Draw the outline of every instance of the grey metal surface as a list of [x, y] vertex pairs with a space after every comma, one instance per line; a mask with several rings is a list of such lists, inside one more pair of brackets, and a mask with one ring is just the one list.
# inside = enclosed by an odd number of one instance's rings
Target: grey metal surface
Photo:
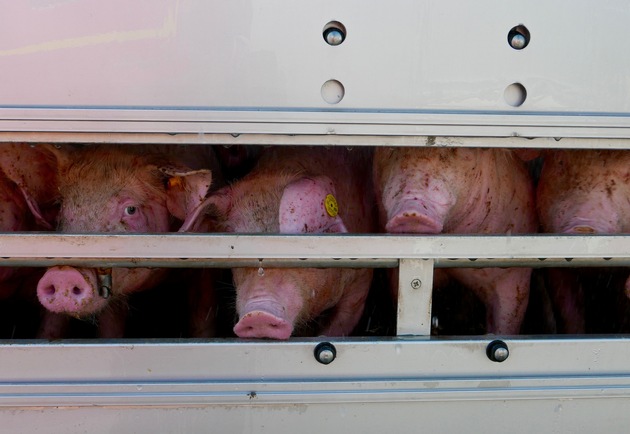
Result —
[[0, 373], [0, 417], [7, 432], [110, 432], [115, 429], [131, 432], [208, 432], [321, 432], [322, 426], [334, 434], [358, 429], [371, 433], [388, 428], [397, 432], [417, 432], [419, 427], [440, 433], [457, 432], [487, 432], [490, 426], [524, 434], [533, 430], [560, 432], [585, 432], [602, 426], [615, 433], [630, 421], [626, 408], [630, 397], [630, 371], [627, 364], [630, 348], [626, 338], [591, 339], [531, 339], [521, 337], [504, 339], [512, 354], [503, 364], [488, 360], [485, 349], [491, 338], [440, 340], [424, 338], [399, 338], [368, 340], [333, 339], [339, 356], [329, 366], [316, 362], [312, 351], [320, 340], [313, 339], [282, 342], [242, 341], [89, 343], [85, 342], [17, 343], [0, 345], [3, 369]]
[[[620, 46], [630, 15], [626, 1], [532, 1], [527, 2], [372, 0], [302, 2], [279, 0], [262, 3], [251, 1], [59, 1], [3, 2], [0, 32], [0, 95], [0, 141], [371, 146], [481, 146], [535, 148], [630, 148], [629, 59]], [[364, 339], [331, 339], [337, 355], [329, 365], [318, 362], [313, 354], [319, 338], [281, 342], [237, 340], [0, 342], [0, 432], [222, 432], [264, 433], [411, 432], [626, 432], [630, 421], [630, 347], [627, 336], [503, 337], [510, 356], [500, 363], [489, 360], [485, 348], [496, 336], [429, 338], [431, 318], [429, 286], [433, 267], [533, 266], [630, 266], [629, 236], [389, 236], [117, 235], [0, 234], [0, 265], [37, 266], [57, 265], [194, 267], [275, 266], [400, 267], [403, 302], [398, 332], [426, 336]], [[346, 38], [338, 46], [328, 46], [321, 32], [332, 19], [343, 24]], [[331, 79], [343, 84], [345, 92], [338, 104], [329, 104], [322, 95], [322, 85]], [[512, 48], [507, 33], [515, 26], [528, 27], [528, 46]], [[505, 97], [508, 88], [527, 90], [522, 106]]]
[[434, 261], [421, 259], [408, 259], [404, 258], [399, 260], [398, 275], [398, 287], [397, 294], [398, 298], [396, 328], [398, 336], [409, 335], [418, 335], [429, 336], [431, 332], [432, 317], [431, 312], [431, 305], [433, 286], [433, 275]]
[[[511, 4], [488, 0], [471, 3], [459, 1], [364, 0], [303, 2], [270, 0], [263, 6], [254, 1], [165, 0], [160, 2], [114, 0], [105, 4], [96, 0], [18, 2], [2, 0], [4, 22], [0, 32], [0, 65], [4, 79], [0, 85], [0, 131], [171, 133], [250, 133], [271, 134], [577, 137], [630, 138], [629, 92], [624, 73], [630, 64], [618, 47], [630, 15], [624, 0], [609, 0], [595, 10], [588, 0], [529, 1]], [[347, 36], [339, 46], [329, 46], [322, 35], [331, 19], [342, 24]], [[321, 92], [324, 83], [338, 80], [346, 91], [337, 104], [328, 103]], [[512, 49], [507, 37], [515, 26], [525, 27], [531, 36], [524, 49]], [[513, 104], [505, 90], [517, 85], [527, 92], [523, 104]]]
[[630, 149], [630, 139], [622, 138], [593, 138], [559, 137], [538, 137], [460, 137], [449, 135], [443, 136], [411, 135], [350, 135], [328, 134], [323, 135], [307, 134], [263, 134], [249, 133], [245, 134], [189, 133], [162, 133], [114, 132], [110, 131], [94, 133], [85, 132], [0, 131], [0, 142], [63, 143], [105, 143], [128, 144], [165, 144], [212, 145], [279, 145], [302, 146], [346, 146], [351, 148], [361, 146], [406, 146], [453, 147], [490, 147], [546, 149], [554, 148], [577, 149]]
[[630, 253], [627, 235], [518, 235], [477, 236], [439, 235], [435, 236], [413, 235], [406, 236], [390, 235], [303, 235], [163, 234], [66, 234], [44, 233], [0, 233], [0, 265], [45, 266], [60, 264], [77, 264], [126, 267], [149, 266], [182, 267], [278, 266], [397, 267], [399, 258], [420, 259], [434, 259], [436, 267], [525, 266], [529, 267], [570, 266], [630, 266]]

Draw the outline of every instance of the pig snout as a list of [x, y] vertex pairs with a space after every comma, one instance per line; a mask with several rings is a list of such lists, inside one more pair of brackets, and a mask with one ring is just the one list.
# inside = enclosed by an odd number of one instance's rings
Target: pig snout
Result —
[[595, 218], [590, 218], [572, 217], [560, 227], [558, 232], [570, 234], [608, 234], [620, 232], [620, 226], [617, 222], [616, 216], [613, 214], [612, 218], [603, 219]]
[[37, 295], [41, 304], [50, 311], [60, 313], [65, 313], [76, 316], [84, 316], [98, 312], [105, 306], [106, 300], [99, 295], [96, 274], [93, 270], [81, 269], [70, 267], [54, 267], [47, 270], [40, 280], [37, 287]]
[[239, 321], [234, 327], [234, 332], [238, 337], [245, 338], [259, 338], [288, 339], [291, 335], [293, 331], [293, 323], [286, 318], [286, 309], [274, 300], [253, 300], [246, 303], [241, 310], [241, 316]]

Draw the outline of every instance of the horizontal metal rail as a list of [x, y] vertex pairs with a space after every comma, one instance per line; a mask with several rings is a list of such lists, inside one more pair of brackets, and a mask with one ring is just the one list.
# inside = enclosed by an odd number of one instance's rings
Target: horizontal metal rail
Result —
[[308, 134], [204, 133], [120, 132], [66, 132], [0, 131], [0, 142], [58, 143], [159, 144], [204, 145], [238, 145], [341, 146], [354, 147], [358, 146], [449, 147], [488, 147], [550, 149], [556, 148], [571, 149], [630, 149], [630, 138], [543, 137], [531, 138], [515, 136], [501, 137], [472, 137], [417, 135], [358, 135], [336, 134]]
[[350, 110], [345, 111], [307, 110], [296, 108], [269, 111], [262, 107], [245, 110], [214, 110], [203, 107], [193, 107], [189, 109], [171, 109], [162, 107], [129, 109], [125, 107], [103, 108], [99, 107], [83, 108], [58, 106], [49, 108], [30, 107], [16, 108], [0, 107], [0, 130], [13, 137], [38, 131], [48, 135], [56, 133], [66, 134], [89, 133], [103, 136], [103, 132], [112, 131], [129, 134], [131, 143], [135, 134], [186, 135], [226, 134], [230, 135], [247, 134], [275, 135], [352, 136], [425, 136], [558, 138], [562, 137], [618, 139], [630, 139], [630, 117], [625, 113], [581, 113], [565, 112], [555, 113], [545, 112], [517, 113], [506, 111], [476, 112], [440, 111], [416, 112], [373, 110]]
[[[320, 339], [294, 339], [284, 342], [245, 340], [163, 341], [150, 343], [133, 341], [65, 342], [42, 343], [25, 341], [0, 344], [3, 367], [0, 377], [0, 410], [16, 407], [102, 407], [205, 406], [210, 405], [249, 406], [253, 405], [434, 402], [602, 399], [627, 399], [630, 391], [630, 378], [626, 361], [630, 349], [627, 338], [611, 337], [602, 346], [602, 340], [593, 338], [535, 339], [525, 337], [503, 339], [510, 351], [510, 357], [501, 364], [487, 359], [486, 348], [492, 339], [487, 337], [460, 339], [397, 338], [365, 339], [336, 338], [331, 340], [338, 355], [329, 365], [320, 364], [312, 354]], [[545, 372], [538, 368], [544, 358]]]
[[526, 267], [630, 266], [630, 237], [623, 235], [600, 235], [578, 236], [569, 235], [487, 236], [427, 235], [398, 236], [390, 235], [276, 235], [176, 234], [67, 234], [31, 232], [0, 234], [0, 266], [48, 266], [58, 264], [93, 266], [156, 267], [365, 267], [397, 268], [400, 258], [434, 260], [436, 267], [444, 268], [457, 267], [521, 266]]

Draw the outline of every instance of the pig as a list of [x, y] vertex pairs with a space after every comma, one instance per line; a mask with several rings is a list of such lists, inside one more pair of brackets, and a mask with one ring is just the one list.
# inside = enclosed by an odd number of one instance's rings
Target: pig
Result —
[[[369, 186], [370, 178], [370, 151], [365, 149], [290, 147], [266, 147], [262, 152], [256, 166], [245, 177], [211, 195], [208, 202], [217, 231], [235, 233], [273, 233], [290, 234], [365, 233], [373, 231], [375, 223], [375, 208]], [[372, 279], [372, 269], [312, 268], [261, 268], [236, 268], [232, 270], [236, 294], [236, 311], [238, 320], [232, 331], [240, 338], [266, 338], [282, 340], [312, 333], [330, 336], [343, 336], [351, 334], [361, 317]]]
[[[58, 177], [58, 193], [56, 197], [60, 205], [57, 230], [62, 233], [122, 233], [205, 232], [207, 228], [200, 206], [210, 189], [213, 173], [219, 178], [213, 151], [207, 147], [196, 147], [121, 145], [89, 145], [68, 152], [52, 147], [46, 148], [55, 158]], [[98, 315], [100, 337], [122, 337], [124, 333], [124, 321], [120, 320], [120, 315], [124, 314], [124, 303], [120, 303], [127, 295], [154, 287], [164, 280], [167, 270], [143, 268], [116, 268], [108, 270], [67, 266], [49, 267], [37, 284], [37, 295], [40, 302], [49, 311], [82, 318]]]
[[[630, 152], [623, 150], [564, 150], [545, 150], [542, 157], [544, 161], [537, 188], [537, 210], [543, 231], [548, 233], [567, 234], [613, 234], [630, 232]], [[558, 317], [558, 329], [565, 333], [585, 333], [586, 326], [584, 282], [592, 278], [592, 274], [598, 270], [588, 273], [584, 270], [558, 268], [548, 270], [548, 278], [554, 304]], [[626, 294], [630, 294], [630, 280], [626, 280], [625, 286]]]
[[[523, 162], [510, 150], [494, 148], [432, 148], [428, 147], [400, 148], [380, 147], [374, 153], [373, 176], [381, 230], [389, 233], [406, 234], [499, 234], [533, 233], [537, 231], [533, 184]], [[454, 268], [435, 270], [435, 286], [446, 284], [451, 277], [474, 292], [486, 307], [486, 332], [496, 334], [518, 334], [527, 308], [531, 270], [527, 268], [485, 268], [477, 269]], [[396, 298], [397, 284], [392, 282], [392, 290]]]
[[[24, 196], [15, 183], [8, 178], [5, 173], [0, 172], [0, 231], [5, 232], [11, 232], [37, 230], [41, 230], [43, 225], [39, 225], [35, 220], [34, 216], [30, 211]], [[19, 267], [0, 267], [0, 299], [5, 299], [14, 294], [21, 282], [24, 275], [30, 271], [25, 268]]]
[[[8, 233], [51, 230], [56, 217], [57, 205], [52, 198], [56, 190], [56, 178], [52, 168], [54, 163], [48, 154], [39, 147], [25, 143], [0, 143], [0, 231]], [[29, 307], [29, 311], [36, 312], [37, 301], [35, 297], [35, 290], [38, 278], [43, 272], [43, 268], [0, 266], [0, 299], [14, 305]]]

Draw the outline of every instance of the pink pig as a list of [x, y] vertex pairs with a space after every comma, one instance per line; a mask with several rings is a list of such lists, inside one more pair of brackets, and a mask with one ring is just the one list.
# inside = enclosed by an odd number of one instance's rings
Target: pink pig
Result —
[[[20, 143], [9, 143], [0, 145], [0, 232], [6, 232], [50, 230], [54, 221], [57, 209], [51, 197], [55, 194], [56, 178], [52, 170], [53, 162], [48, 154], [38, 147]], [[0, 267], [0, 298], [10, 297], [21, 284], [25, 275], [32, 275], [34, 269], [18, 267]]]
[[[369, 152], [364, 149], [349, 150], [337, 148], [277, 147], [265, 149], [253, 171], [236, 183], [217, 192], [209, 199], [216, 209], [218, 230], [239, 233], [281, 233], [285, 234], [370, 232], [375, 222], [373, 204], [370, 193]], [[236, 306], [239, 319], [233, 330], [239, 337], [285, 339], [293, 335], [305, 334], [307, 328], [315, 328], [317, 333], [330, 336], [343, 336], [351, 333], [361, 317], [372, 278], [372, 269], [310, 268], [265, 268], [261, 274], [258, 269], [236, 268], [232, 272], [237, 295]], [[331, 311], [322, 327], [313, 327], [325, 311]]]
[[[5, 143], [0, 146], [0, 232], [35, 231], [48, 230], [52, 228], [56, 212], [55, 204], [50, 199], [54, 192], [55, 178], [51, 170], [53, 163], [48, 155], [40, 149], [24, 143]], [[35, 275], [41, 271], [32, 268], [14, 267], [0, 267], [0, 300], [9, 297], [26, 282], [32, 280], [31, 276]]]
[[[568, 234], [610, 234], [630, 232], [630, 152], [622, 150], [548, 150], [543, 153], [544, 160], [537, 191], [537, 207], [542, 228], [545, 232]], [[584, 295], [580, 281], [583, 274], [573, 269], [558, 268], [548, 270], [551, 295], [559, 318], [559, 329], [567, 333], [583, 333], [585, 329]], [[626, 280], [626, 294], [630, 296], [630, 280]]]
[[[84, 147], [67, 152], [53, 147], [47, 148], [55, 158], [58, 175], [58, 198], [61, 204], [57, 229], [64, 233], [127, 233], [131, 232], [154, 233], [180, 231], [204, 232], [207, 228], [200, 205], [208, 193], [212, 181], [213, 155], [209, 147], [141, 146], [98, 145]], [[49, 311], [79, 317], [99, 314], [100, 336], [115, 337], [122, 336], [124, 323], [117, 319], [118, 313], [111, 301], [120, 299], [129, 294], [155, 286], [164, 279], [167, 270], [143, 268], [116, 268], [109, 270], [64, 266], [50, 267], [38, 283], [37, 294], [40, 301]], [[187, 166], [182, 163], [184, 156], [196, 165]]]
[[[510, 150], [471, 148], [378, 148], [374, 157], [374, 180], [382, 227], [390, 233], [437, 234], [501, 234], [532, 233], [537, 230], [532, 181], [523, 163]], [[444, 280], [443, 272], [472, 290], [486, 306], [486, 329], [488, 333], [515, 334], [519, 332], [528, 303], [531, 269], [521, 268], [487, 268], [477, 269], [453, 268], [436, 270], [436, 284]]]
[[[58, 208], [54, 198], [56, 191], [56, 174], [54, 168], [54, 160], [50, 154], [41, 147], [24, 143], [6, 143], [0, 145], [0, 231], [5, 232], [52, 230]], [[6, 300], [10, 303], [36, 307], [38, 303], [34, 294], [38, 280], [45, 270], [44, 268], [19, 267], [0, 267], [0, 299]], [[54, 332], [49, 333], [45, 330], [56, 329], [49, 315], [40, 315], [39, 328], [45, 331], [41, 334], [53, 337], [59, 336]], [[20, 320], [24, 320], [24, 313], [19, 315]], [[29, 321], [28, 328], [32, 327]]]

